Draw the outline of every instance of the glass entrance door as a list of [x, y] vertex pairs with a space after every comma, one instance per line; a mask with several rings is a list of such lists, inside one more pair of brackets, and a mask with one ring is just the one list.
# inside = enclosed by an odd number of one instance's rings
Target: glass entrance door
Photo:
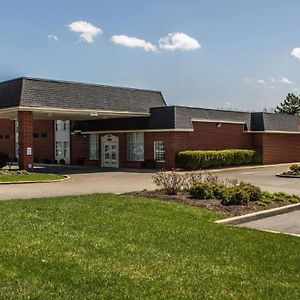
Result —
[[102, 151], [103, 155], [103, 161], [102, 166], [105, 167], [113, 167], [117, 168], [118, 166], [118, 143], [114, 141], [104, 141], [103, 143], [103, 147]]

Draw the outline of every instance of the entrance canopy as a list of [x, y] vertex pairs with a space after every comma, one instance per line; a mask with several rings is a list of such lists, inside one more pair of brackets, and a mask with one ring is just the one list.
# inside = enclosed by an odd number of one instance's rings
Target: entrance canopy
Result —
[[87, 84], [63, 81], [40, 79], [25, 77], [15, 79], [0, 83], [0, 118], [5, 119], [18, 120], [19, 167], [22, 169], [32, 169], [33, 165], [33, 120], [97, 120], [123, 118], [146, 117], [150, 117], [150, 108], [157, 107], [164, 107], [166, 104], [161, 93], [156, 91], [127, 88], [93, 84]]

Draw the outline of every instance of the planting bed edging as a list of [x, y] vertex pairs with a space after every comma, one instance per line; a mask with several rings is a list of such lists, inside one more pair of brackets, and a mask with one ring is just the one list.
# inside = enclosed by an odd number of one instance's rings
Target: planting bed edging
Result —
[[300, 175], [285, 174], [276, 174], [277, 177], [290, 178], [300, 178]]
[[60, 182], [71, 178], [67, 175], [63, 175], [64, 178], [60, 179], [48, 180], [43, 180], [27, 181], [18, 181], [4, 182], [0, 182], [0, 185], [4, 185], [19, 184], [24, 184], [41, 183], [49, 183]]
[[214, 222], [216, 223], [232, 225], [235, 225], [244, 223], [260, 219], [285, 213], [293, 211], [298, 210], [300, 209], [300, 203], [296, 203], [298, 204], [294, 204], [276, 208], [249, 214], [241, 216], [224, 219], [218, 220]]

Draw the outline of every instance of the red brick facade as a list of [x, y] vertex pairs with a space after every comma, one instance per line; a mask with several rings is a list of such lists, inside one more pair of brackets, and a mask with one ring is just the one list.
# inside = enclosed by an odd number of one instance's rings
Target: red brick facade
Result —
[[[33, 144], [33, 113], [29, 111], [19, 111], [18, 113], [19, 129], [19, 165], [21, 169], [30, 170], [33, 168], [33, 157], [34, 153]], [[29, 152], [30, 148], [31, 150], [29, 154]]]
[[[157, 163], [158, 168], [170, 169], [175, 167], [175, 156], [178, 151], [185, 150], [213, 150], [234, 148], [239, 149], [261, 149], [263, 153], [263, 164], [300, 161], [300, 134], [260, 133], [251, 133], [245, 132], [243, 124], [237, 124], [223, 123], [219, 127], [216, 123], [210, 122], [193, 122], [193, 131], [168, 131], [144, 132], [144, 156], [145, 160], [154, 160], [154, 141], [164, 141], [166, 146], [166, 163]], [[20, 131], [25, 135], [20, 142], [33, 146], [33, 155], [35, 162], [42, 163], [49, 163], [54, 162], [54, 121], [42, 120], [33, 120], [33, 132], [30, 131], [31, 123], [31, 112], [21, 112], [19, 116], [20, 127]], [[71, 164], [81, 164], [97, 166], [101, 166], [101, 136], [106, 134], [99, 134], [99, 160], [89, 160], [89, 135], [71, 134]], [[5, 151], [13, 160], [15, 157], [15, 126], [14, 121], [8, 120], [0, 120], [0, 151]], [[119, 138], [119, 166], [129, 168], [139, 168], [143, 167], [143, 162], [135, 162], [127, 160], [127, 133], [112, 133]], [[32, 163], [31, 158], [26, 155], [26, 147], [19, 150], [23, 152], [23, 156], [27, 157], [26, 161], [21, 161], [24, 166]]]
[[14, 161], [16, 156], [15, 151], [15, 122], [11, 120], [1, 119], [0, 120], [0, 150], [8, 155], [11, 161]]

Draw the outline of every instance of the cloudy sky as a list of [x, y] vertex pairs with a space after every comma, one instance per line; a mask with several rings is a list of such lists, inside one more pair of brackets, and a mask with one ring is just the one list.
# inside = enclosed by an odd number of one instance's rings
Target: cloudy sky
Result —
[[145, 0], [111, 0], [107, 1], [87, 0], [42, 0], [11, 1], [0, 0], [0, 81], [23, 75], [37, 77], [87, 82], [161, 90], [169, 104], [175, 104], [204, 107], [241, 109], [246, 110], [259, 110], [265, 107], [274, 107], [290, 92], [300, 94], [300, 1], [296, 0], [184, 0]]

